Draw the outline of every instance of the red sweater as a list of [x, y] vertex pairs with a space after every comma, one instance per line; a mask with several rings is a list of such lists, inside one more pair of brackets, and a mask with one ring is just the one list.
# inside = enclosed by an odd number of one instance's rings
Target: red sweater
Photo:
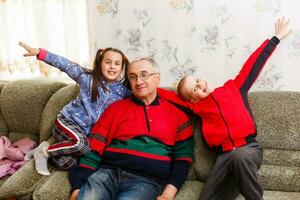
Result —
[[218, 152], [229, 151], [246, 144], [255, 141], [256, 132], [256, 128], [253, 116], [248, 100], [248, 91], [258, 76], [261, 70], [272, 53], [279, 41], [278, 37], [274, 37], [270, 40], [265, 40], [262, 44], [248, 59], [237, 76], [233, 79], [228, 81], [222, 86], [216, 89], [208, 96], [204, 99], [196, 103], [187, 102], [180, 99], [175, 92], [159, 89], [158, 92], [161, 97], [165, 98], [174, 103], [188, 108], [198, 116], [201, 118], [201, 127], [203, 136], [208, 146]]
[[90, 173], [99, 167], [112, 168], [117, 167], [129, 172], [157, 179], [163, 182], [166, 182], [178, 188], [182, 185], [188, 173], [193, 156], [194, 145], [193, 134], [193, 129], [191, 121], [187, 115], [166, 100], [157, 97], [150, 105], [146, 105], [134, 97], [132, 97], [119, 101], [109, 106], [94, 126], [89, 139], [92, 151], [84, 157], [80, 159], [80, 168], [75, 171], [71, 171], [71, 182], [74, 189], [79, 188]]

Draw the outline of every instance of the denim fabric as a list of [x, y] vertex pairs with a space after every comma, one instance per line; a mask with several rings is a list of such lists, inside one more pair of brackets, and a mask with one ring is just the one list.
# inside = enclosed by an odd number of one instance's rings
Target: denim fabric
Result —
[[163, 186], [152, 178], [148, 178], [134, 174], [118, 169], [114, 169], [100, 168], [88, 178], [87, 183], [80, 189], [80, 193], [77, 200], [87, 200], [85, 199], [94, 200], [155, 200], [160, 193]]

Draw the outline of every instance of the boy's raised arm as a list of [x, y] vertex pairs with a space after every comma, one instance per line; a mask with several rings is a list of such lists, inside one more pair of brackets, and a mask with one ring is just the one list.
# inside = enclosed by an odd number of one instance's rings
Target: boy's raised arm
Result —
[[284, 39], [286, 37], [290, 34], [292, 33], [292, 29], [290, 27], [289, 29], [289, 24], [290, 20], [286, 20], [285, 17], [281, 17], [283, 18], [279, 18], [275, 24], [275, 36], [280, 40]]
[[265, 40], [260, 47], [257, 48], [250, 56], [244, 64], [238, 75], [234, 78], [234, 81], [236, 85], [240, 90], [243, 93], [247, 93], [259, 75], [262, 69], [280, 41], [281, 40], [288, 36], [292, 31], [289, 27], [289, 20], [287, 20], [283, 17], [279, 19], [278, 19], [276, 23], [275, 24], [275, 36], [270, 39]]

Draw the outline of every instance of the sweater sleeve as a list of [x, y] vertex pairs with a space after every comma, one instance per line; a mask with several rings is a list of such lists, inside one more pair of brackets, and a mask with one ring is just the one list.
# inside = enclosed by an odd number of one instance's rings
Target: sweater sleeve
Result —
[[190, 102], [183, 100], [179, 97], [175, 91], [173, 91], [161, 88], [158, 88], [157, 90], [158, 94], [160, 97], [165, 99], [175, 105], [182, 110], [186, 111], [186, 109], [192, 110], [193, 108], [193, 104]]
[[242, 93], [243, 92], [248, 92], [252, 85], [255, 81], [259, 75], [266, 62], [271, 55], [275, 49], [277, 44], [279, 43], [279, 39], [275, 36], [270, 40], [265, 40], [250, 56], [244, 64], [242, 68], [239, 73], [234, 80], [235, 83]]
[[180, 188], [186, 179], [190, 168], [190, 166], [194, 157], [194, 146], [193, 129], [191, 120], [190, 120], [186, 114], [180, 111], [182, 116], [182, 119], [181, 117], [183, 123], [181, 123], [177, 130], [177, 136], [175, 145], [173, 149], [172, 156], [172, 162], [170, 175], [168, 180], [168, 184], [172, 184], [174, 186], [178, 189]]
[[40, 52], [38, 56], [37, 55], [37, 59], [42, 61], [50, 65], [59, 69], [59, 70], [64, 72], [77, 83], [80, 84], [82, 80], [82, 75], [86, 73], [85, 72], [83, 68], [78, 64], [71, 61], [66, 58], [55, 54], [48, 51], [44, 49], [40, 48]]

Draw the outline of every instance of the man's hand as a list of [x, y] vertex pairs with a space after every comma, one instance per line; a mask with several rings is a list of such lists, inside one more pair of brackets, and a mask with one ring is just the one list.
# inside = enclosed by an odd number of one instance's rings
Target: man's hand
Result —
[[70, 200], [76, 200], [79, 194], [80, 190], [81, 189], [77, 189], [73, 191], [71, 195]]
[[158, 196], [156, 200], [174, 200], [176, 194], [178, 189], [172, 185], [170, 184], [168, 184], [165, 188], [162, 194], [163, 195]]
[[173, 200], [174, 198], [166, 196], [160, 195], [162, 196], [158, 196], [156, 200]]
[[286, 20], [285, 17], [281, 17], [283, 18], [279, 18], [275, 24], [275, 36], [280, 40], [284, 39], [286, 37], [291, 33], [292, 33], [292, 29], [289, 26], [289, 20]]
[[23, 55], [23, 56], [27, 57], [28, 56], [37, 56], [39, 53], [39, 49], [37, 48], [33, 48], [22, 42], [19, 42], [19, 45], [24, 48], [24, 49], [28, 52]]

